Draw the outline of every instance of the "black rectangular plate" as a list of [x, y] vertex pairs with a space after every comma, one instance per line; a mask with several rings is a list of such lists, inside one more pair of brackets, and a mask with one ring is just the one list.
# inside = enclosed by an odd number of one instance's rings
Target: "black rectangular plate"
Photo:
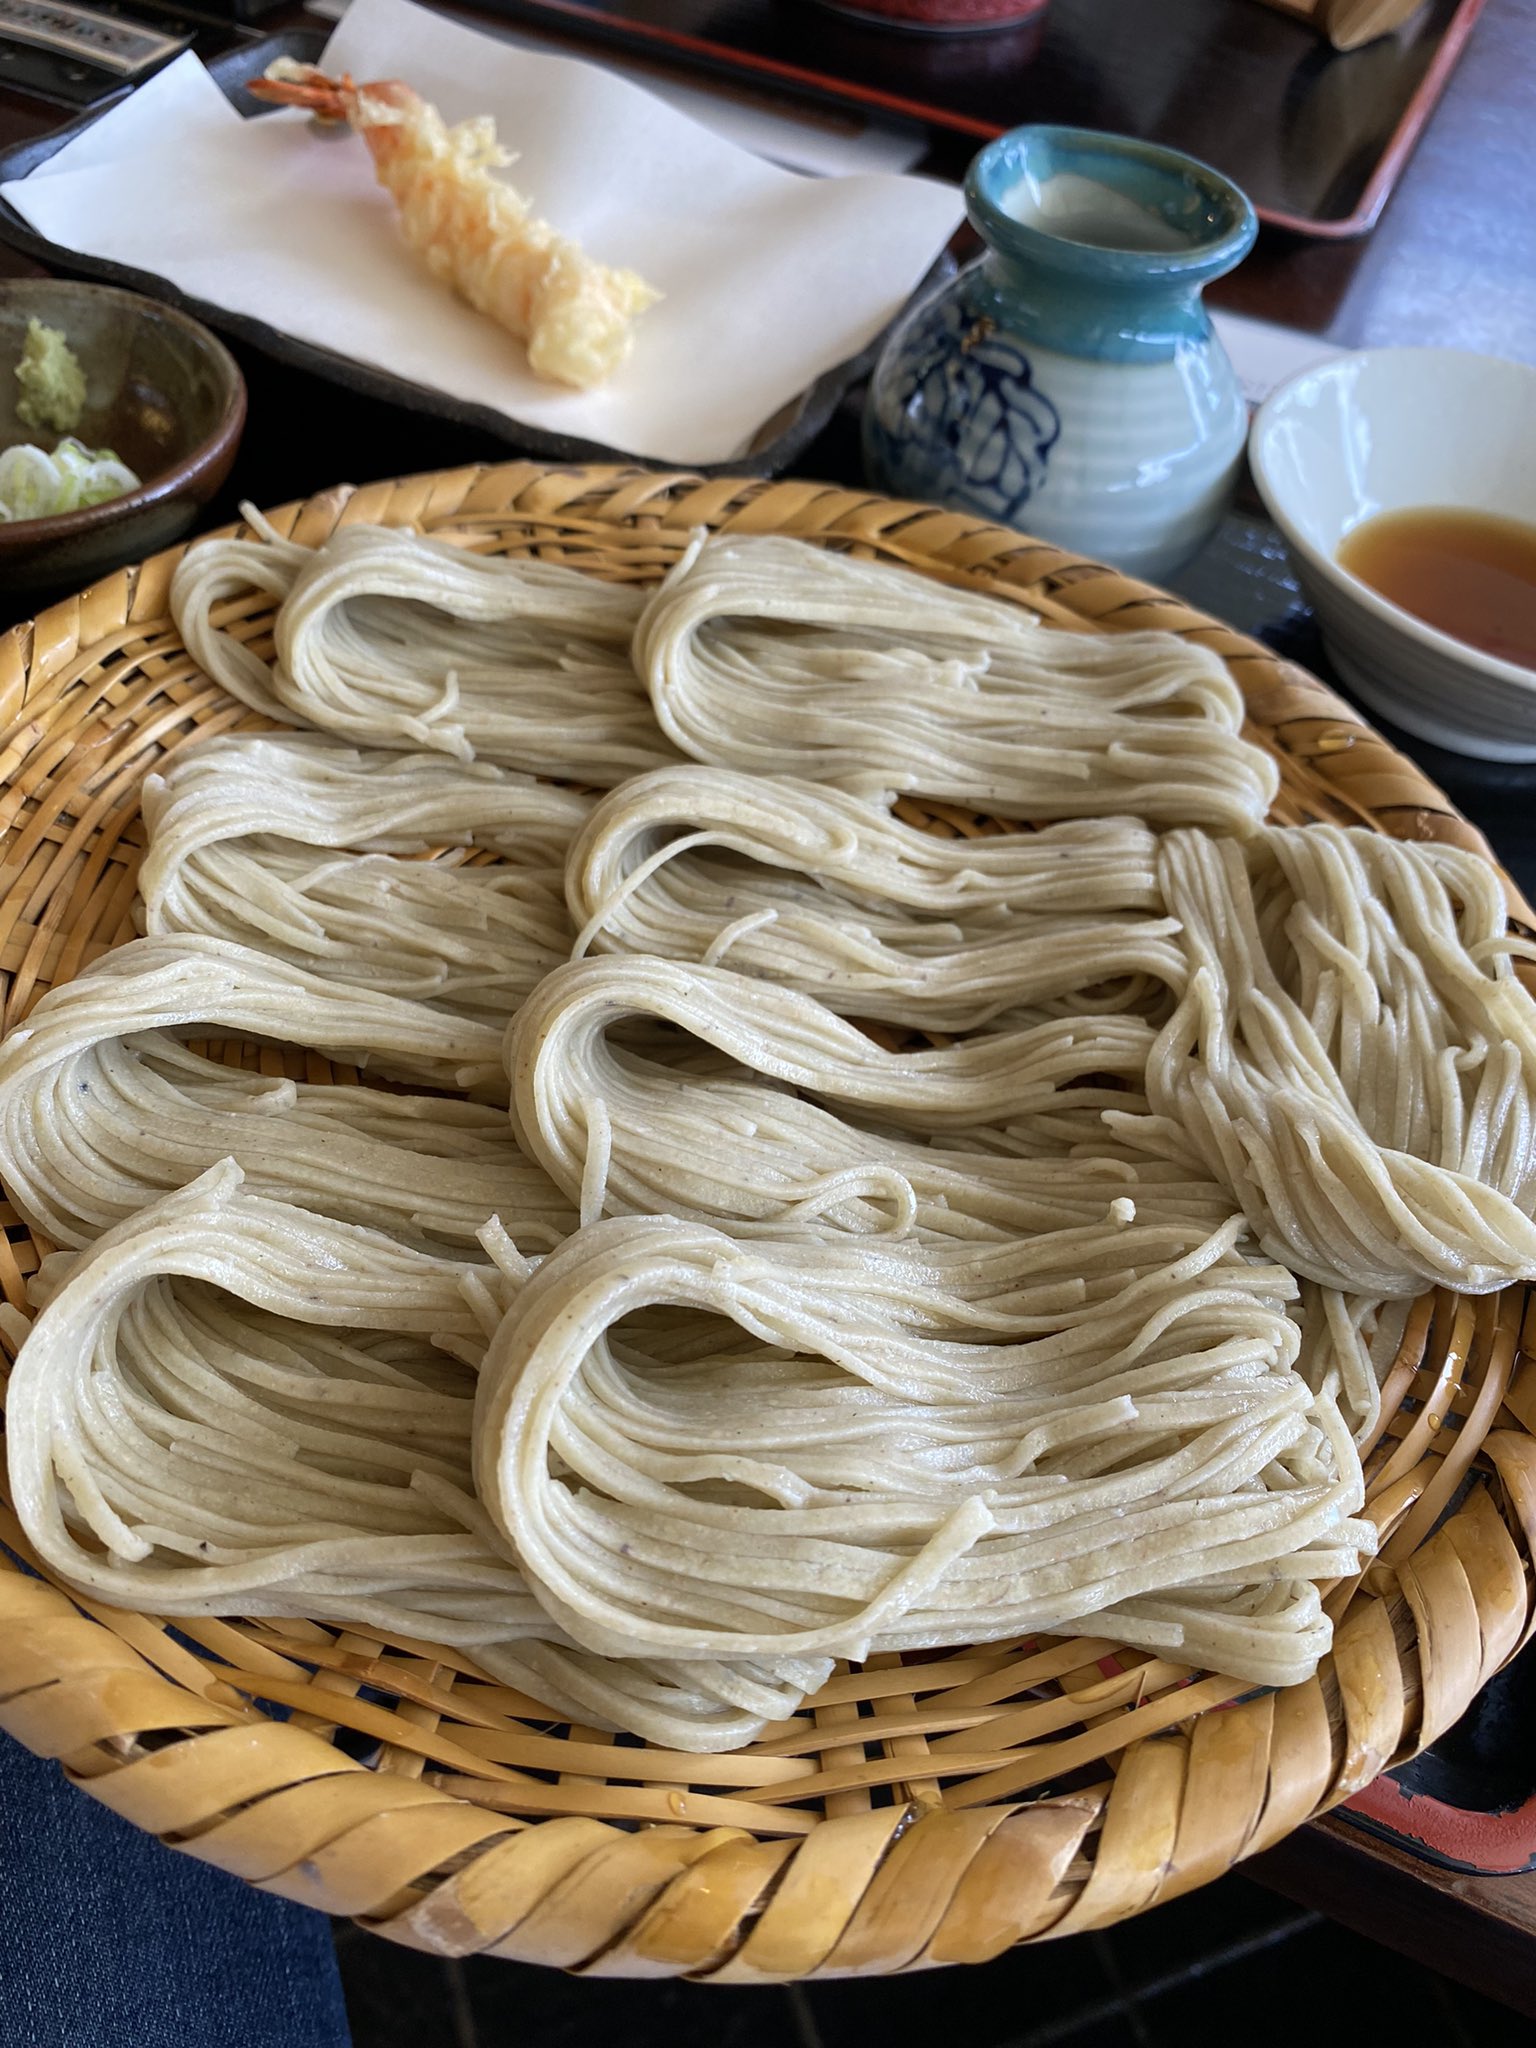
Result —
[[[0, 240], [59, 274], [123, 286], [182, 308], [215, 330], [281, 362], [361, 395], [473, 430], [505, 448], [555, 463], [635, 460], [628, 450], [520, 425], [499, 412], [354, 361], [330, 349], [303, 341], [251, 316], [231, 312], [181, 292], [159, 276], [62, 247], [37, 234], [14, 208], [0, 199]], [[884, 336], [879, 336], [863, 352], [826, 372], [759, 431], [749, 452], [717, 465], [679, 465], [704, 475], [774, 475], [790, 467], [822, 432], [848, 390], [871, 369]], [[299, 30], [250, 41], [208, 60], [207, 69], [236, 109], [248, 118], [267, 111], [245, 88], [279, 55], [314, 62], [328, 39], [324, 32]], [[103, 109], [97, 108], [48, 134], [0, 151], [0, 182], [22, 179], [90, 125]], [[946, 254], [919, 288], [924, 290], [954, 266]]]
[[1248, 0], [1051, 0], [1043, 16], [1008, 29], [938, 34], [850, 20], [820, 0], [476, 0], [482, 8], [572, 37], [600, 41], [824, 103], [918, 120], [976, 143], [1027, 122], [1048, 121], [1114, 130], [1179, 148], [1213, 164], [1245, 189], [1264, 221], [1308, 236], [1352, 237], [1372, 227], [1456, 63], [1484, 0], [1430, 0], [1402, 30], [1355, 51], [1340, 54], [1303, 22]]

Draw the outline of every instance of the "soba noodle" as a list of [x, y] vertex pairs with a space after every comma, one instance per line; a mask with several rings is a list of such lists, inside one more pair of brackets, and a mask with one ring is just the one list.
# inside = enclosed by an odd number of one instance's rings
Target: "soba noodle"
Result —
[[[899, 1295], [867, 1299], [858, 1247], [745, 1245], [709, 1227], [645, 1217], [587, 1228], [545, 1261], [492, 1341], [481, 1372], [474, 1451], [478, 1492], [517, 1554], [544, 1608], [578, 1643], [606, 1655], [649, 1652], [669, 1658], [868, 1654], [1096, 1624], [1125, 1639], [1206, 1661], [1199, 1600], [1183, 1606], [1180, 1591], [1352, 1570], [1373, 1534], [1351, 1518], [1363, 1501], [1358, 1461], [1329, 1399], [1312, 1394], [1292, 1368], [1298, 1334], [1284, 1307], [1291, 1277], [1233, 1256], [1238, 1222], [1204, 1240], [1131, 1225], [1097, 1255], [1114, 1273], [1099, 1299], [1069, 1301], [1085, 1254], [1080, 1232], [1018, 1245], [1015, 1283], [1040, 1290], [1044, 1333], [1028, 1342], [949, 1341], [911, 1330]], [[649, 1371], [618, 1358], [606, 1338], [623, 1316], [662, 1304], [711, 1312], [775, 1347], [778, 1356]], [[1313, 1668], [1323, 1629], [1312, 1586], [1295, 1589], [1295, 1629], [1227, 1630], [1222, 1669], [1259, 1682], [1286, 1684]], [[920, 1327], [934, 1316], [931, 1273], [913, 1279]]]
[[[256, 522], [263, 537], [255, 540], [208, 539], [188, 549], [173, 574], [170, 597], [171, 610], [184, 646], [205, 673], [241, 702], [268, 717], [284, 722], [294, 717], [274, 692], [271, 665], [235, 627], [228, 606], [247, 610], [252, 593], [261, 593], [281, 604], [313, 555], [310, 548], [281, 538], [263, 522]], [[222, 623], [215, 625], [215, 611], [224, 613]]]
[[260, 1190], [351, 1222], [377, 1224], [414, 1243], [469, 1245], [493, 1211], [523, 1247], [544, 1249], [571, 1228], [574, 1212], [540, 1171], [519, 1155], [502, 1113], [486, 1104], [241, 1072], [198, 1055], [169, 1033], [196, 1027], [285, 1038], [339, 1057], [411, 1051], [424, 1067], [478, 1075], [499, 1034], [393, 998], [345, 989], [212, 939], [133, 941], [50, 993], [0, 1047], [0, 1176], [19, 1211], [56, 1243], [79, 1246], [227, 1155], [237, 1158]]
[[[791, 540], [734, 535], [695, 546], [651, 596], [539, 559], [503, 560], [362, 526], [313, 551], [270, 534], [190, 550], [172, 600], [192, 656], [248, 706], [332, 736], [229, 737], [180, 753], [146, 791], [145, 938], [50, 993], [0, 1048], [0, 1174], [20, 1215], [66, 1251], [44, 1259], [11, 1388], [7, 1435], [17, 1509], [45, 1564], [95, 1597], [168, 1613], [312, 1616], [456, 1646], [555, 1712], [686, 1750], [734, 1748], [795, 1711], [834, 1660], [1083, 1627], [1260, 1685], [1303, 1679], [1331, 1641], [1318, 1584], [1356, 1573], [1373, 1548], [1359, 1457], [1414, 1293], [1536, 1278], [1536, 1007], [1512, 972], [1498, 877], [1472, 855], [1328, 827], [1262, 828], [1277, 771], [1242, 735], [1242, 696], [1217, 656], [1173, 635], [1054, 632], [1022, 607]], [[444, 1092], [407, 1094], [218, 1064], [183, 1041], [227, 1034], [292, 1045]], [[948, 842], [912, 829], [888, 802], [900, 791], [1008, 818], [1072, 822]], [[244, 636], [252, 588], [281, 600], [271, 663]], [[893, 1052], [850, 1019], [972, 1035]], [[599, 806], [509, 770], [618, 786]]]
[[[944, 1050], [892, 1055], [816, 1002], [728, 972], [620, 957], [572, 964], [546, 979], [516, 1018], [506, 1041], [515, 1127], [523, 1145], [590, 1220], [605, 1213], [659, 1212], [718, 1221], [735, 1233], [805, 1231], [908, 1232], [962, 1240], [1004, 1237], [1065, 1222], [1100, 1222], [1119, 1198], [1217, 1225], [1233, 1208], [1200, 1165], [1146, 1158], [1107, 1136], [1073, 1156], [1106, 1100], [1136, 1103], [1136, 1091], [1077, 1082], [1082, 1075], [1137, 1074], [1152, 1033], [1136, 1018], [1094, 1019], [968, 1041]], [[736, 1072], [689, 1074], [610, 1038], [615, 1026], [636, 1017], [670, 1022], [735, 1063]], [[989, 1113], [1025, 1132], [1020, 1157], [964, 1149]], [[800, 1087], [876, 1114], [903, 1129], [868, 1131], [793, 1092]], [[942, 1133], [931, 1146], [912, 1131]]]
[[[1502, 889], [1488, 864], [1457, 848], [1402, 844], [1374, 832], [1318, 825], [1267, 829], [1245, 849], [1195, 833], [1168, 834], [1157, 855], [1166, 901], [1181, 923], [1191, 979], [1175, 1014], [1159, 1036], [1146, 1076], [1152, 1110], [1184, 1155], [1190, 1143], [1245, 1210], [1267, 1252], [1319, 1284], [1375, 1299], [1408, 1297], [1436, 1284], [1478, 1294], [1536, 1276], [1536, 1006], [1510, 966]], [[1110, 1116], [1117, 1128], [1156, 1144], [1158, 1127]]]
[[[459, 764], [434, 756], [355, 750], [321, 735], [233, 735], [184, 749], [144, 785], [143, 812], [150, 843], [138, 879], [149, 933], [194, 932], [231, 940], [334, 981], [419, 1001], [451, 1014], [500, 1025], [546, 972], [569, 956], [573, 935], [564, 904], [564, 867], [571, 840], [591, 809], [590, 800], [482, 763]], [[488, 848], [500, 857], [492, 866], [397, 858], [447, 846]]]
[[[252, 542], [210, 541], [189, 552], [172, 583], [172, 611], [192, 650], [211, 675], [255, 709], [367, 743], [427, 751], [606, 786], [672, 758], [629, 661], [628, 645], [641, 605], [641, 593], [541, 559], [486, 556], [406, 532], [360, 525], [343, 528], [296, 564], [284, 544], [274, 565], [252, 556]], [[211, 625], [211, 609], [258, 566], [272, 582], [293, 572], [278, 614], [271, 667]]]
[[1241, 738], [1242, 696], [1220, 657], [1185, 638], [1156, 631], [1109, 635], [1050, 630], [1022, 607], [781, 536], [731, 536], [700, 540], [646, 605], [633, 650], [662, 727], [681, 752], [714, 765], [830, 782], [864, 795], [911, 791], [1012, 818], [1042, 819], [1134, 813], [1156, 824], [1184, 823], [1246, 833], [1261, 821], [1279, 786], [1274, 761]]
[[[826, 1659], [704, 1661], [675, 1676], [668, 1663], [594, 1657], [571, 1644], [538, 1603], [470, 1495], [469, 1450], [475, 1374], [429, 1346], [432, 1336], [481, 1350], [484, 1321], [465, 1294], [473, 1270], [252, 1194], [228, 1161], [109, 1233], [50, 1280], [45, 1306], [20, 1347], [7, 1398], [7, 1447], [15, 1506], [44, 1562], [95, 1597], [170, 1615], [226, 1614], [322, 1617], [467, 1648], [488, 1672], [573, 1718], [636, 1731], [663, 1745], [705, 1750], [737, 1747], [794, 1707], [827, 1673]], [[1, 1309], [13, 1337], [21, 1319]]]
[[1135, 820], [1072, 821], [1029, 832], [950, 842], [905, 824], [886, 810], [825, 785], [691, 765], [634, 778], [601, 802], [573, 843], [567, 873], [570, 915], [580, 932], [578, 952], [591, 948], [717, 964], [803, 992], [842, 1013], [949, 1032], [971, 1029], [999, 1018], [1167, 1005], [1167, 990], [1182, 986], [1183, 964], [1171, 921], [1159, 916], [1152, 833]]

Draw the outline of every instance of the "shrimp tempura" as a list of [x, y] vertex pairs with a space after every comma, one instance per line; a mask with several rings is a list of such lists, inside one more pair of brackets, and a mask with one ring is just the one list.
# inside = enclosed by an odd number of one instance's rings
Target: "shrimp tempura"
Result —
[[526, 344], [530, 367], [541, 377], [585, 388], [601, 383], [629, 356], [633, 318], [661, 296], [633, 271], [602, 266], [532, 213], [530, 203], [495, 174], [513, 160], [498, 143], [489, 116], [450, 125], [408, 85], [392, 80], [358, 86], [346, 75], [333, 81], [314, 67], [280, 58], [251, 89], [264, 98], [307, 107], [322, 119], [344, 119], [368, 143], [378, 178], [397, 205], [406, 240], [438, 279]]

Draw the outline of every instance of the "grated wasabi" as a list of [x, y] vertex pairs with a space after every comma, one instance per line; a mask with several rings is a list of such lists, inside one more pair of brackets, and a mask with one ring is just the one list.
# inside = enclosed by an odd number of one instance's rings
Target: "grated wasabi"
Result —
[[79, 424], [86, 397], [85, 377], [62, 331], [49, 327], [34, 317], [30, 319], [23, 354], [14, 372], [21, 391], [16, 414], [23, 424], [44, 433], [71, 434]]

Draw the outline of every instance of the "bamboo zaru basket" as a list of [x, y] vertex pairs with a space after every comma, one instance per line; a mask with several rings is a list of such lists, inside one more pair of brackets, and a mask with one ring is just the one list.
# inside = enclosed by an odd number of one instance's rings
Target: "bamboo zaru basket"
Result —
[[[1385, 1388], [1382, 1426], [1366, 1462], [1382, 1551], [1361, 1580], [1331, 1590], [1336, 1646], [1313, 1681], [1262, 1693], [1097, 1639], [1032, 1639], [841, 1669], [804, 1711], [741, 1752], [698, 1758], [567, 1725], [441, 1646], [297, 1621], [162, 1622], [71, 1597], [28, 1571], [0, 1569], [0, 1724], [110, 1807], [182, 1852], [405, 1943], [450, 1956], [489, 1953], [595, 1973], [743, 1983], [885, 1972], [988, 1959], [1013, 1943], [1101, 1927], [1217, 1877], [1440, 1735], [1532, 1631], [1536, 1476], [1536, 1367], [1524, 1354], [1528, 1301], [1520, 1288], [1479, 1300], [1438, 1293], [1419, 1302]], [[655, 581], [701, 524], [856, 549], [1008, 596], [1069, 630], [1170, 629], [1218, 649], [1247, 694], [1251, 735], [1281, 763], [1280, 818], [1363, 822], [1399, 836], [1483, 842], [1420, 774], [1311, 677], [1169, 597], [999, 526], [841, 489], [518, 463], [333, 491], [274, 515], [280, 531], [316, 545], [344, 522], [408, 523], [492, 552], [541, 555], [615, 578]], [[43, 993], [131, 934], [141, 780], [165, 753], [197, 737], [259, 723], [197, 670], [167, 619], [174, 551], [118, 575], [0, 640], [4, 856], [0, 961], [9, 1026]], [[7, 1207], [2, 1285], [17, 1306], [43, 1249]], [[325, 1062], [268, 1048], [227, 1048], [228, 1058], [325, 1079]], [[904, 805], [909, 818], [950, 835], [999, 829], [954, 811]], [[229, 613], [259, 648], [270, 646], [271, 606], [253, 595]], [[31, 1563], [8, 1509], [0, 1537]]]

